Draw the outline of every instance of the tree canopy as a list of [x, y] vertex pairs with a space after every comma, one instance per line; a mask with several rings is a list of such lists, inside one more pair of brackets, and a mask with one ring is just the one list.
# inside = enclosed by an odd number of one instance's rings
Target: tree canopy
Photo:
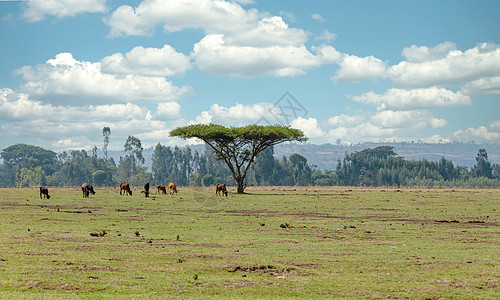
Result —
[[179, 127], [171, 131], [169, 136], [174, 136], [186, 139], [193, 138], [197, 138], [203, 141], [212, 148], [217, 159], [223, 160], [229, 168], [238, 186], [238, 193], [243, 193], [245, 186], [245, 178], [252, 163], [258, 154], [267, 148], [285, 142], [292, 141], [305, 142], [307, 139], [301, 130], [279, 125], [270, 125], [266, 126], [258, 125], [250, 125], [243, 127], [226, 127], [222, 125], [214, 124], [194, 124], [183, 127]]

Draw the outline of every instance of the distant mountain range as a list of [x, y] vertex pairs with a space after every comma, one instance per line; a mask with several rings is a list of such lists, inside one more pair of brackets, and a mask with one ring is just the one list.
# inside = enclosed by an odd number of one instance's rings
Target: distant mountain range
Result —
[[[368, 148], [374, 148], [380, 146], [389, 146], [394, 147], [394, 152], [408, 160], [417, 160], [426, 159], [430, 161], [436, 161], [443, 157], [448, 160], [450, 160], [456, 165], [471, 167], [476, 164], [476, 157], [479, 149], [485, 149], [488, 155], [488, 159], [491, 163], [500, 164], [500, 145], [492, 144], [452, 143], [409, 143], [405, 142], [397, 143], [379, 143], [372, 142], [353, 145], [343, 145], [321, 144], [323, 145], [293, 143], [281, 144], [274, 147], [275, 157], [280, 158], [283, 156], [289, 157], [290, 154], [297, 153], [303, 156], [308, 160], [308, 164], [317, 169], [324, 170], [326, 169], [331, 170], [335, 169], [337, 163], [337, 159], [343, 159], [346, 153], [351, 153], [361, 151]], [[155, 147], [152, 147], [144, 150], [143, 154], [145, 158], [148, 170], [151, 170], [152, 156]], [[126, 153], [122, 151], [108, 151], [108, 155], [114, 158], [115, 162], [118, 164], [120, 156], [125, 157]], [[205, 150], [205, 145], [190, 146], [193, 152], [196, 150], [201, 153]], [[99, 152], [99, 157], [103, 154]]]

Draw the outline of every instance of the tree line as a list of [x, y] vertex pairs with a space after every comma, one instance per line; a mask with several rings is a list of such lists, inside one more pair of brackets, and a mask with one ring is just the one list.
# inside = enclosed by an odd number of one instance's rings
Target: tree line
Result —
[[[180, 186], [211, 186], [218, 182], [235, 185], [231, 172], [226, 164], [215, 156], [211, 148], [207, 146], [201, 153], [188, 147], [155, 145], [150, 172], [144, 164], [143, 149], [139, 138], [129, 136], [124, 145], [126, 155], [117, 162], [107, 156], [99, 157], [97, 147], [93, 148], [91, 154], [84, 150], [71, 150], [58, 153], [34, 145], [18, 144], [5, 148], [0, 154], [4, 162], [0, 165], [0, 187], [68, 186], [80, 186], [83, 182], [96, 186], [115, 186], [124, 181], [134, 186], [142, 186], [148, 181], [152, 186], [174, 182]], [[245, 180], [245, 186], [400, 186], [423, 187], [500, 187], [500, 165], [489, 162], [485, 149], [479, 149], [476, 159], [476, 164], [471, 168], [456, 165], [443, 157], [439, 161], [417, 160], [406, 160], [396, 154], [391, 146], [382, 146], [348, 154], [342, 159], [338, 160], [335, 168], [331, 170], [317, 170], [310, 166], [304, 156], [294, 153], [287, 157], [275, 158], [272, 145], [259, 153], [249, 170]]]

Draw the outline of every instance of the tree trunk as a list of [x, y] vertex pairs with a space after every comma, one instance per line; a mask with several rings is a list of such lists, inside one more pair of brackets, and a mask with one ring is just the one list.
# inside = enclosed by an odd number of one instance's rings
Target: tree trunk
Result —
[[237, 183], [237, 193], [239, 194], [243, 194], [244, 192], [245, 187], [244, 182], [244, 178], [238, 178]]

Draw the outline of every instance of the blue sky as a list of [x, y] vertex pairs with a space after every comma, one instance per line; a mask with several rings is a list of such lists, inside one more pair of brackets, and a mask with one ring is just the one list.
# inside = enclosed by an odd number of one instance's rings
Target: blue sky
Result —
[[293, 1], [139, 0], [133, 1], [103, 0], [72, 1], [68, 0], [0, 1], [0, 149], [18, 143], [34, 144], [57, 151], [103, 146], [102, 127], [111, 127], [110, 149], [122, 149], [128, 134], [138, 137], [145, 146], [183, 144], [180, 140], [168, 137], [170, 129], [194, 123], [216, 123], [232, 126], [279, 123], [302, 129], [312, 143], [350, 144], [371, 141], [399, 141], [500, 143], [500, 1]]

